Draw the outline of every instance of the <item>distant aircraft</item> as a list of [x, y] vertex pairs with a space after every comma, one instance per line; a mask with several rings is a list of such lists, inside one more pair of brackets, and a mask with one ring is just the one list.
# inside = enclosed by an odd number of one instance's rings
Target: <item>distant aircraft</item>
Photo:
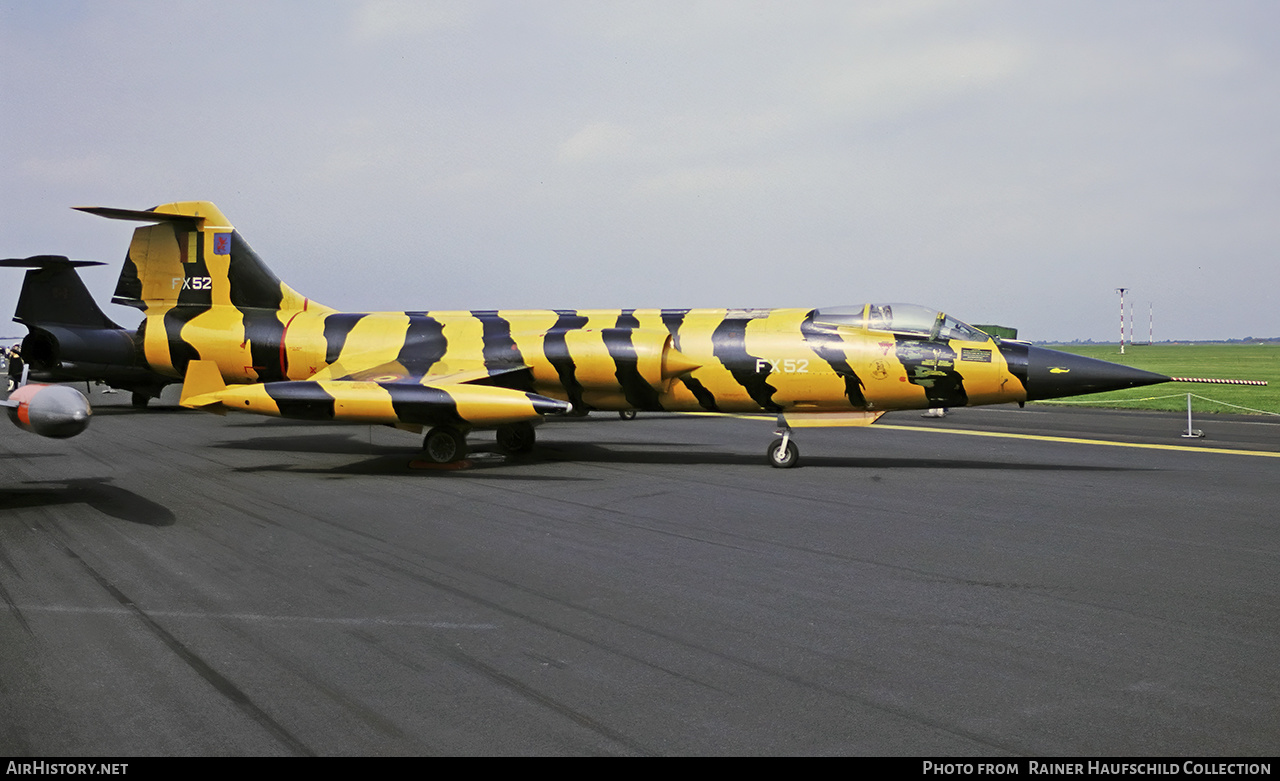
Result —
[[139, 334], [116, 324], [101, 311], [74, 269], [105, 264], [96, 261], [72, 260], [64, 256], [42, 255], [0, 260], [0, 267], [27, 268], [13, 320], [26, 326], [29, 332], [20, 347], [21, 361], [11, 361], [9, 369], [11, 384], [15, 384], [24, 370], [29, 370], [33, 382], [59, 382], [92, 381], [131, 391], [134, 406], [143, 407], [167, 385], [177, 380], [147, 369], [138, 349]]
[[123, 331], [77, 297], [76, 312], [51, 320], [48, 310], [18, 318], [39, 333], [51, 366], [112, 366], [116, 384], [138, 375], [158, 383], [185, 380], [180, 404], [222, 413], [228, 410], [291, 418], [386, 424], [425, 435], [424, 454], [431, 462], [450, 463], [466, 457], [465, 437], [472, 429], [496, 429], [500, 448], [518, 454], [534, 447], [534, 425], [546, 417], [600, 409], [633, 415], [635, 410], [775, 414], [780, 427], [766, 454], [774, 467], [793, 467], [800, 461], [793, 428], [871, 425], [888, 411], [1024, 402], [1167, 382], [1167, 376], [991, 336], [941, 312], [906, 303], [811, 309], [485, 310], [342, 313], [310, 300], [280, 281], [211, 202], [169, 203], [146, 211], [81, 207], [87, 213], [150, 224], [136, 229], [112, 301], [141, 308], [146, 318], [136, 332]]

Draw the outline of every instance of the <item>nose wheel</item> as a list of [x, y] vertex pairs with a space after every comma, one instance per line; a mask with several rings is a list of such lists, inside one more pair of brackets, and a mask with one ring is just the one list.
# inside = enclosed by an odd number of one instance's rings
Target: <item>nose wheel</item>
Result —
[[770, 445], [767, 451], [767, 457], [771, 466], [778, 468], [795, 468], [799, 462], [799, 450], [795, 442], [790, 439], [790, 428], [785, 428], [775, 433], [782, 434], [781, 438], [774, 440]]

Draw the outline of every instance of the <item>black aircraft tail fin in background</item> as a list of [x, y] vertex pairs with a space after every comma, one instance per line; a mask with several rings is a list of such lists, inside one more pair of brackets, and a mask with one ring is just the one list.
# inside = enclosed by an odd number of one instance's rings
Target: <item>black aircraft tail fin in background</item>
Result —
[[75, 270], [80, 267], [105, 264], [95, 261], [72, 260], [64, 256], [40, 255], [27, 258], [0, 259], [0, 267], [28, 268], [13, 319], [29, 327], [44, 325], [58, 325], [119, 330], [121, 327], [111, 320], [99, 307]]

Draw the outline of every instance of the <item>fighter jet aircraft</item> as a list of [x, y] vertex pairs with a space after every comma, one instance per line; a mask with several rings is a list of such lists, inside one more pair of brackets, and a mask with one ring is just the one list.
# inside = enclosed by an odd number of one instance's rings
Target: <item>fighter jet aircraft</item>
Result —
[[[424, 454], [431, 462], [448, 463], [465, 458], [467, 434], [474, 429], [496, 429], [500, 448], [524, 453], [535, 445], [534, 425], [547, 417], [591, 410], [776, 414], [779, 436], [767, 448], [768, 463], [783, 468], [799, 464], [795, 427], [871, 425], [888, 411], [1022, 402], [1169, 382], [1170, 377], [991, 336], [942, 312], [911, 304], [880, 304], [808, 309], [479, 310], [344, 313], [316, 303], [285, 284], [269, 269], [212, 202], [169, 203], [146, 211], [80, 207], [102, 217], [149, 223], [136, 229], [112, 301], [141, 308], [146, 317], [136, 332], [127, 332], [134, 351], [128, 369], [183, 383], [181, 405], [218, 412], [237, 411], [290, 418], [386, 424], [425, 435]], [[89, 338], [82, 329], [73, 345], [45, 327], [46, 347], [63, 363], [105, 363], [102, 346], [120, 338], [118, 333]], [[125, 353], [111, 346], [117, 365]]]

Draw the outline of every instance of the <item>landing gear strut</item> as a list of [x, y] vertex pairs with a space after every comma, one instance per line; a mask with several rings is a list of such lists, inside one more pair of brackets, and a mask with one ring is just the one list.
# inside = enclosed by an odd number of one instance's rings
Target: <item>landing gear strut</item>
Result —
[[453, 463], [464, 459], [467, 451], [464, 434], [456, 429], [445, 426], [439, 426], [431, 429], [424, 438], [424, 454], [427, 460], [439, 464]]
[[795, 442], [790, 439], [791, 432], [789, 427], [782, 427], [776, 433], [782, 437], [772, 442], [767, 451], [767, 455], [770, 465], [776, 468], [793, 468], [799, 464], [799, 450]]
[[521, 454], [530, 452], [535, 445], [536, 437], [534, 426], [528, 422], [519, 422], [502, 426], [497, 429], [497, 444], [502, 451], [508, 454]]

